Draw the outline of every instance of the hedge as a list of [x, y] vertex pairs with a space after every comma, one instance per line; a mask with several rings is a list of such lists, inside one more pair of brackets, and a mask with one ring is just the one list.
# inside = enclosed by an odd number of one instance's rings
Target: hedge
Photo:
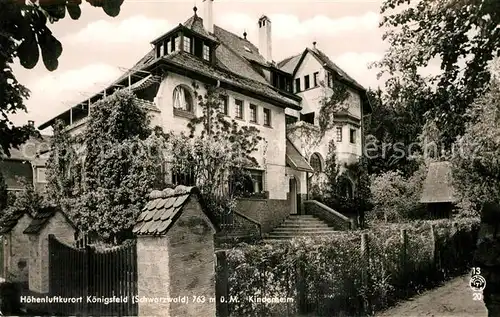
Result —
[[[238, 298], [229, 302], [227, 309], [231, 316], [293, 316], [297, 314], [311, 314], [315, 316], [367, 315], [385, 308], [400, 300], [435, 286], [453, 276], [463, 274], [470, 267], [479, 225], [479, 219], [458, 219], [453, 221], [447, 220], [421, 221], [383, 226], [361, 231], [345, 231], [329, 237], [298, 238], [280, 243], [252, 245], [242, 245], [226, 251], [227, 264], [224, 268], [218, 267], [219, 285], [222, 270], [226, 269], [228, 290], [227, 298]], [[259, 302], [258, 298], [275, 299], [283, 302]]]

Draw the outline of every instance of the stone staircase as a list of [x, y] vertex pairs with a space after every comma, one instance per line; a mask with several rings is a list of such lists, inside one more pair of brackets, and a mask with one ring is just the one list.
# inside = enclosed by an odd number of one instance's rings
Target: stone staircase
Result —
[[302, 236], [309, 236], [328, 235], [335, 234], [337, 231], [322, 220], [312, 215], [291, 215], [282, 225], [276, 228], [264, 237], [264, 242], [269, 242], [280, 241]]

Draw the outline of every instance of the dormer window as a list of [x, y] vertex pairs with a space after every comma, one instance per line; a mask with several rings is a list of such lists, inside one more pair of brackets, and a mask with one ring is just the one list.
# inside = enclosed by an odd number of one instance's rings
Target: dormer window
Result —
[[175, 42], [174, 51], [179, 51], [180, 49], [180, 38], [178, 35], [175, 39]]
[[186, 36], [184, 36], [184, 45], [183, 49], [185, 52], [192, 53], [191, 48], [191, 38]]
[[211, 60], [210, 59], [210, 50], [209, 46], [208, 46], [204, 44], [203, 47], [203, 59], [207, 61]]
[[166, 42], [167, 54], [170, 54], [172, 51], [172, 44], [169, 40], [167, 41]]

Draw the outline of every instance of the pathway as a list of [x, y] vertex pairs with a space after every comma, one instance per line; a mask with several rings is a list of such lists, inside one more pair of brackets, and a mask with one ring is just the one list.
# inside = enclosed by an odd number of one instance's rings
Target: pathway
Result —
[[412, 317], [426, 316], [431, 317], [487, 317], [487, 312], [483, 301], [473, 301], [473, 293], [469, 286], [470, 275], [466, 275], [449, 281], [444, 285], [438, 288], [426, 292], [409, 300], [402, 302], [386, 311], [376, 314], [375, 317], [387, 317], [391, 316]]

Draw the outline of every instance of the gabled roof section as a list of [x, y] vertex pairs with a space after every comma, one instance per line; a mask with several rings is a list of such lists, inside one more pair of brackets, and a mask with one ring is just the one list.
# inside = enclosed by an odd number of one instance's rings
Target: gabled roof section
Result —
[[60, 212], [68, 223], [74, 228], [75, 228], [74, 224], [60, 208], [55, 207], [51, 206], [52, 207], [47, 207], [39, 209], [33, 217], [33, 219], [29, 226], [24, 230], [23, 234], [37, 234], [46, 226], [49, 221], [56, 213]]
[[183, 23], [183, 26], [200, 35], [207, 38], [214, 40], [216, 40], [213, 36], [208, 33], [204, 27], [203, 23], [203, 19], [196, 14], [195, 14]]
[[299, 171], [310, 172], [314, 172], [314, 170], [307, 161], [289, 139], [287, 137], [286, 144], [286, 163], [292, 167], [294, 169]]
[[231, 48], [235, 53], [250, 61], [254, 61], [258, 63], [266, 65], [268, 63], [264, 57], [260, 54], [258, 48], [253, 44], [249, 41], [243, 38], [216, 25], [214, 25], [214, 34], [220, 42]]
[[176, 65], [177, 67], [195, 72], [204, 76], [218, 80], [222, 83], [228, 84], [234, 87], [239, 88], [247, 92], [251, 92], [264, 98], [268, 102], [273, 103], [282, 107], [289, 107], [297, 110], [301, 110], [301, 108], [298, 101], [281, 93], [275, 88], [268, 84], [245, 77], [234, 72], [225, 70], [220, 67], [216, 67], [204, 62], [198, 58], [190, 54], [181, 52], [177, 52], [163, 57], [164, 61], [170, 64]]
[[427, 176], [423, 185], [423, 190], [420, 202], [423, 203], [442, 203], [455, 202], [454, 189], [452, 183], [452, 178], [451, 163], [447, 162], [434, 162], [429, 164]]
[[[201, 196], [199, 190], [195, 187], [189, 187], [180, 185], [174, 188], [167, 188], [161, 191], [155, 190], [148, 196], [149, 200], [139, 216], [133, 229], [133, 233], [140, 235], [165, 235], [175, 222], [180, 216], [185, 206], [189, 201], [189, 198], [193, 195], [197, 196], [201, 204]], [[215, 227], [211, 219], [210, 222], [215, 231]]]
[[277, 66], [281, 70], [290, 74], [293, 74], [302, 56], [302, 53], [295, 55], [287, 58], [278, 63]]
[[17, 210], [10, 210], [10, 212], [1, 219], [0, 224], [0, 235], [6, 234], [10, 232], [16, 226], [18, 222], [24, 215], [29, 215], [27, 216], [31, 218], [31, 217], [27, 211], [21, 210], [15, 209]]

